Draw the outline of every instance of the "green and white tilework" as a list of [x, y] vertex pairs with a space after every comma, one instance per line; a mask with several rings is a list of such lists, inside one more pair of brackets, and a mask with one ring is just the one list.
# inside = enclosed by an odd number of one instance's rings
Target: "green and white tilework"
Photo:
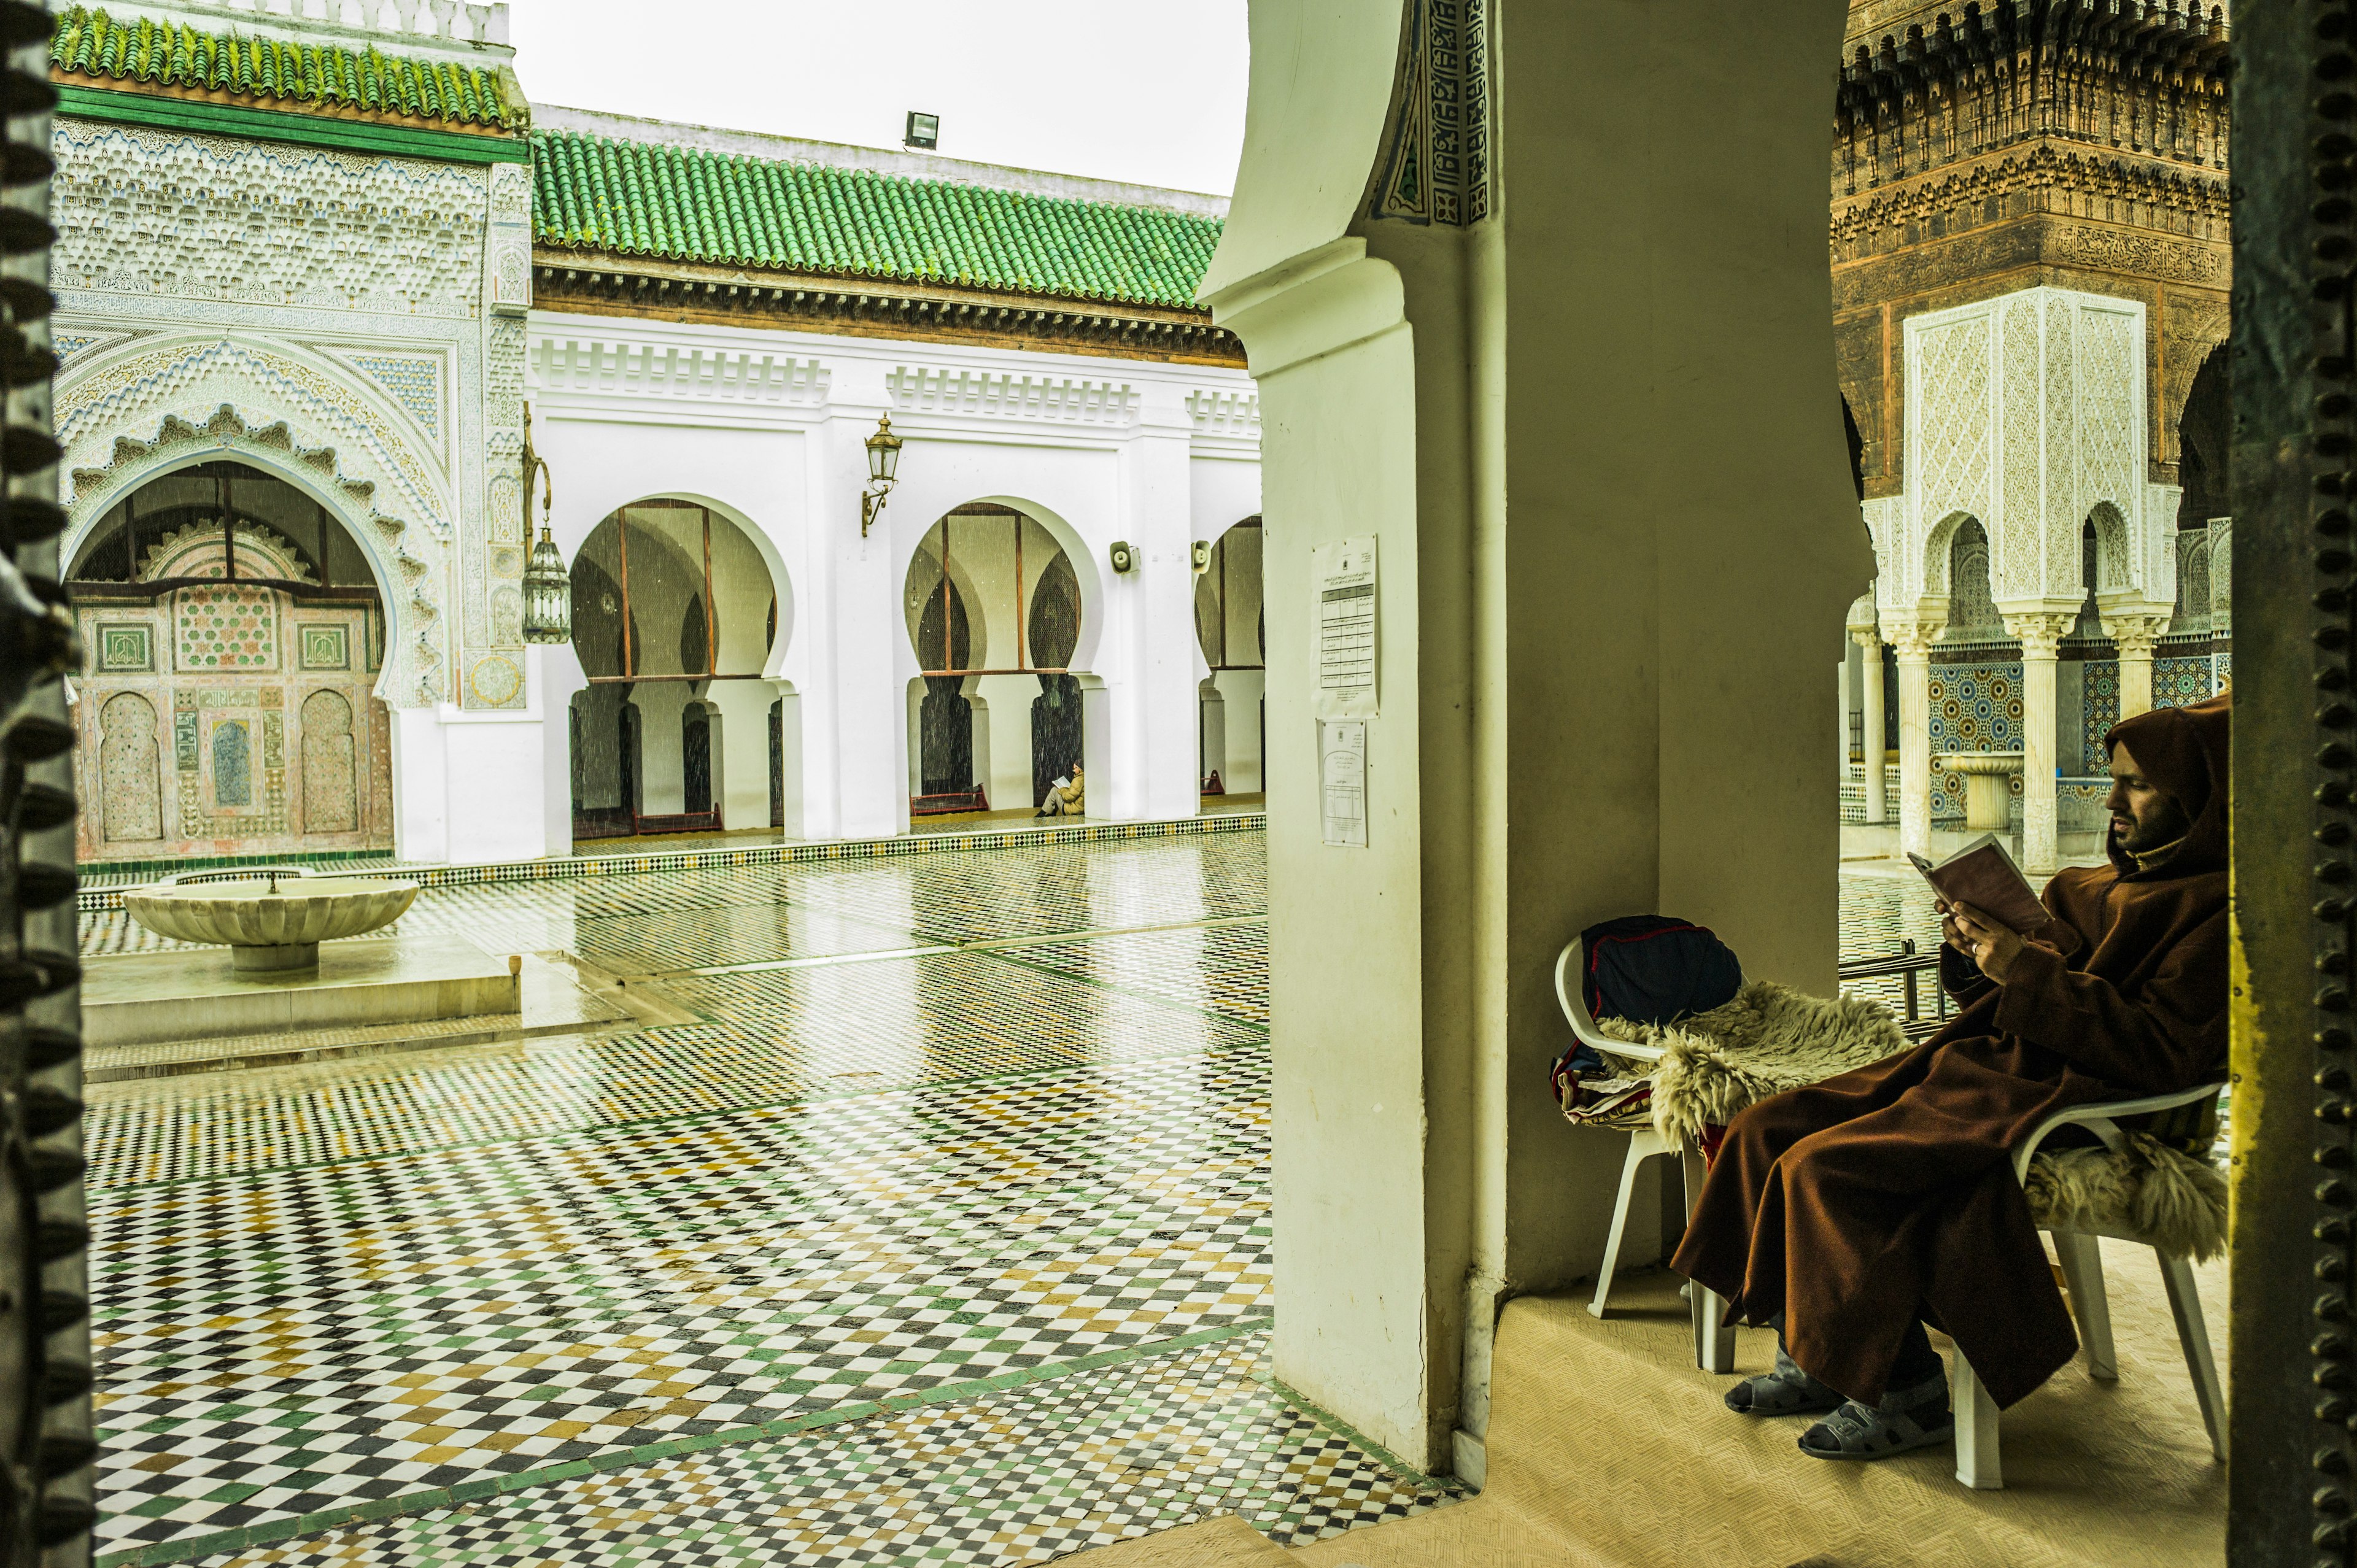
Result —
[[[629, 1564], [1029, 1563], [1222, 1511], [1294, 1541], [1445, 1503], [1455, 1496], [1294, 1406], [1269, 1380], [1267, 955], [1263, 835], [1228, 832], [1011, 844], [990, 852], [777, 859], [429, 887], [400, 926], [503, 951], [572, 955], [679, 1023], [248, 1071], [98, 1084], [89, 1096], [102, 1464], [101, 1563]], [[1906, 884], [1846, 877], [1844, 953], [1862, 957], [1922, 928]], [[116, 910], [85, 913], [85, 951], [138, 945]]]

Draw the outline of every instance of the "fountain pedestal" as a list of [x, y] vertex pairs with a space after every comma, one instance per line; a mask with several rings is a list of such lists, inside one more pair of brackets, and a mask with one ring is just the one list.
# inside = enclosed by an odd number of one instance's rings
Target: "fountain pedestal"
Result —
[[91, 958], [84, 964], [83, 1033], [91, 1047], [134, 1045], [516, 1013], [522, 1009], [521, 982], [505, 955], [493, 957], [455, 938], [401, 936], [334, 942], [321, 951], [314, 969], [270, 971], [239, 967], [229, 953], [199, 950]]
[[521, 1009], [520, 963], [447, 937], [387, 935], [366, 940], [343, 940], [387, 926], [409, 908], [418, 891], [416, 883], [357, 877], [315, 877], [296, 869], [209, 879], [202, 873], [124, 893], [124, 905], [133, 919], [163, 937], [211, 947], [92, 959], [83, 966], [84, 1036], [92, 1046], [131, 1045], [513, 1013]]

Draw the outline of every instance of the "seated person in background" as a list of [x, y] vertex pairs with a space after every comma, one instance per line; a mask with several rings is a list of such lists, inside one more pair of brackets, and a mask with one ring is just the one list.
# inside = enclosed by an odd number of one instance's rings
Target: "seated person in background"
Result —
[[1071, 764], [1068, 779], [1059, 780], [1049, 789], [1042, 805], [1035, 813], [1035, 817], [1075, 816], [1083, 814], [1084, 796], [1084, 780], [1082, 764], [1077, 760]]
[[1779, 1328], [1776, 1369], [1729, 1390], [1727, 1406], [1751, 1415], [1825, 1414], [1799, 1438], [1803, 1453], [1829, 1459], [1870, 1459], [1946, 1440], [1953, 1432], [1943, 1365], [1926, 1337], [1926, 1321], [1953, 1337], [2001, 1409], [2026, 1396], [2071, 1359], [2077, 1340], [2008, 1155], [2049, 1114], [2073, 1105], [2181, 1090], [2223, 1078], [2227, 1048], [2228, 704], [2224, 698], [2133, 716], [2110, 731], [2109, 865], [2061, 870], [2041, 898], [2057, 919], [2029, 940], [1970, 907], [1943, 908], [1943, 980], [1964, 1005], [1949, 1026], [1918, 1048], [1761, 1102], [1738, 1115], [1703, 1187], [1674, 1267], [1727, 1299], [1729, 1319]]

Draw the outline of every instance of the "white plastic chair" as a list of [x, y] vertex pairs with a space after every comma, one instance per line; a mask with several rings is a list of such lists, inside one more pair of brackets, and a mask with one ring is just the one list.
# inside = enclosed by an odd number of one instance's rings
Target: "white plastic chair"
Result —
[[[1688, 1142], [1676, 1146], [1651, 1125], [1629, 1131], [1630, 1141], [1590, 1314], [1604, 1316], [1639, 1170], [1645, 1161], [1659, 1156], [1678, 1155], [1688, 1214], [1701, 1188], [1705, 1170], [1700, 1152]], [[1555, 982], [1559, 1003], [1577, 1041], [1626, 1060], [1658, 1061], [1664, 1054], [1660, 1047], [1611, 1038], [1597, 1029], [1577, 978], [1584, 973], [1584, 943], [1576, 937], [1563, 950], [1555, 965]], [[1714, 1293], [1695, 1283], [1689, 1287], [1697, 1367], [1722, 1373], [1733, 1370], [1734, 1334], [1720, 1326], [1725, 1303]]]
[[[2045, 1227], [2052, 1234], [2091, 1378], [2115, 1381], [2117, 1370], [2100, 1255], [2099, 1236], [2150, 1245], [2145, 1239], [2119, 1230], [2070, 1230]], [[2224, 1402], [2191, 1267], [2187, 1258], [2170, 1256], [2155, 1247], [2181, 1346], [2215, 1458], [2222, 1465], [2228, 1456]], [[1998, 1438], [1999, 1411], [1961, 1351], [1953, 1359], [1950, 1388], [1955, 1420], [1956, 1479], [1968, 1487], [1996, 1490], [2003, 1486]], [[2164, 1111], [2217, 1097], [2225, 1086], [2215, 1083], [2181, 1092], [2073, 1107], [2049, 1117], [2012, 1155], [2016, 1179], [2023, 1179], [2041, 1141], [2067, 1123], [2085, 1126], [2115, 1153], [2124, 1147], [2125, 1134], [2114, 1119]]]

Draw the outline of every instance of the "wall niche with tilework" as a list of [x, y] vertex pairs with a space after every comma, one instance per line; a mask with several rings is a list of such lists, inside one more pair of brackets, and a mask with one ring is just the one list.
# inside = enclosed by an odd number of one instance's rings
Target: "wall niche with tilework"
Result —
[[391, 847], [390, 716], [372, 691], [382, 662], [382, 603], [371, 563], [339, 521], [306, 491], [241, 463], [198, 464], [149, 482], [105, 514], [76, 552], [70, 584], [86, 651], [78, 690], [79, 768], [100, 782], [100, 809], [81, 817], [79, 853], [83, 861]]

